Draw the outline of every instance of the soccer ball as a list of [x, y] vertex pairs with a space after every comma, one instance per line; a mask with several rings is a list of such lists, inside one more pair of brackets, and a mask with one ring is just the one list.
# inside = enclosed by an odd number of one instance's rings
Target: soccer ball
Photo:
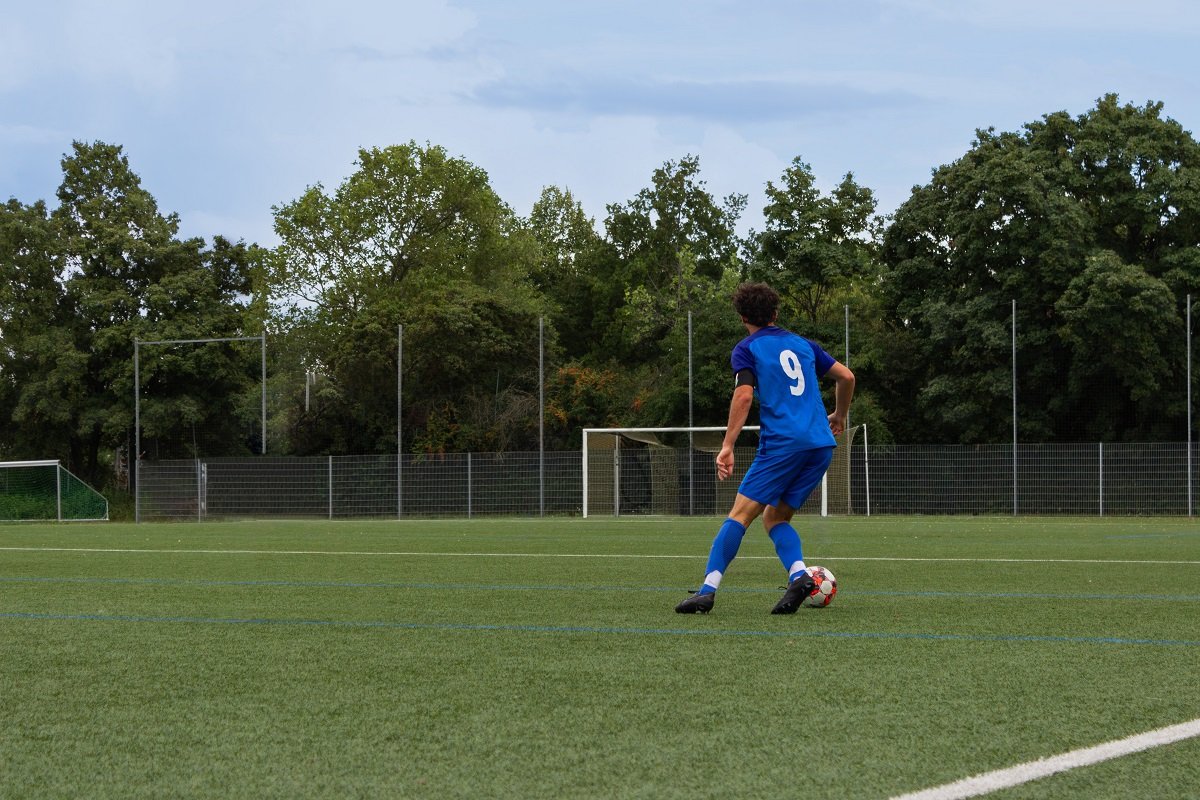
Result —
[[825, 607], [831, 603], [837, 592], [837, 581], [832, 572], [825, 568], [818, 566], [809, 566], [807, 571], [814, 581], [815, 587], [812, 593], [804, 599], [803, 605], [816, 608]]

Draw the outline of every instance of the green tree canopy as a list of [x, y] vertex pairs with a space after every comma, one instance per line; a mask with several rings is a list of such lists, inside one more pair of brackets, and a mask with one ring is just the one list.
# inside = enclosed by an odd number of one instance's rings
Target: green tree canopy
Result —
[[[403, 429], [418, 432], [406, 441], [406, 450], [486, 449], [505, 437], [503, 421], [520, 415], [515, 407], [527, 408], [530, 388], [538, 386], [536, 368], [539, 297], [527, 278], [538, 266], [539, 244], [528, 229], [491, 188], [485, 171], [437, 146], [410, 144], [360, 151], [356, 171], [329, 195], [320, 185], [309, 188], [299, 199], [275, 209], [280, 244], [271, 254], [268, 281], [281, 331], [286, 331], [293, 372], [314, 366], [323, 376], [316, 406], [301, 414], [297, 405], [285, 427], [292, 430], [297, 452], [387, 452], [396, 448], [397, 327], [403, 324], [406, 375]], [[303, 383], [293, 378], [292, 393], [300, 392]]]
[[539, 245], [538, 261], [531, 275], [532, 284], [543, 293], [564, 358], [582, 358], [590, 354], [603, 334], [598, 325], [612, 316], [600, 277], [611, 272], [616, 259], [614, 249], [598, 233], [593, 219], [588, 216], [570, 191], [551, 186], [545, 188], [533, 207], [529, 221], [530, 230]]
[[780, 291], [786, 309], [800, 313], [811, 326], [823, 321], [836, 293], [847, 294], [856, 282], [861, 283], [877, 276], [876, 242], [881, 226], [875, 214], [876, 202], [870, 189], [859, 186], [849, 172], [829, 195], [823, 196], [816, 186], [810, 167], [797, 157], [783, 174], [780, 186], [768, 181], [766, 191], [769, 202], [764, 209], [765, 229], [751, 239], [752, 256], [749, 273], [751, 278], [768, 282]]
[[[1017, 303], [1017, 354], [1021, 437], [1033, 440], [1181, 438], [1184, 340], [1177, 311], [1148, 323], [1146, 307], [1162, 311], [1165, 297], [1177, 310], [1200, 280], [1200, 228], [1197, 224], [1196, 186], [1200, 186], [1200, 147], [1179, 125], [1161, 116], [1161, 104], [1123, 105], [1111, 94], [1078, 119], [1056, 112], [1014, 134], [980, 130], [970, 151], [955, 163], [942, 167], [900, 207], [884, 238], [885, 288], [895, 354], [885, 373], [888, 406], [912, 411], [892, 424], [904, 441], [1003, 441], [1011, 421], [1011, 300]], [[1097, 394], [1097, 368], [1112, 370], [1102, 396]], [[1112, 426], [1099, 429], [1091, 423], [1100, 415]], [[1101, 312], [1120, 322], [1099, 325]], [[1122, 366], [1111, 362], [1119, 351]]]
[[701, 282], [718, 283], [727, 270], [738, 268], [735, 225], [746, 204], [745, 195], [732, 194], [719, 203], [707, 190], [705, 182], [699, 178], [699, 158], [689, 155], [677, 162], [669, 161], [653, 172], [651, 186], [643, 189], [627, 204], [609, 204], [605, 228], [616, 257], [610, 265], [612, 271], [602, 279], [605, 299], [614, 314], [608, 319], [604, 344], [606, 351], [632, 364], [658, 360], [669, 331], [684, 321], [691, 299], [688, 290]]
[[[0, 213], [0, 285], [0, 324], [4, 333], [0, 370], [5, 376], [0, 424], [9, 427], [4, 446], [13, 458], [60, 457], [91, 481], [105, 482], [104, 466], [114, 449], [131, 443], [133, 416], [133, 340], [242, 335], [254, 249], [217, 238], [209, 249], [202, 239], [178, 239], [178, 217], [160, 215], [154, 198], [143, 188], [119, 145], [74, 143], [72, 154], [63, 159], [58, 207], [50, 212], [42, 200], [28, 206], [11, 199]], [[238, 412], [252, 375], [233, 353], [195, 348], [149, 362], [142, 373], [143, 395], [154, 399], [143, 420], [145, 436], [185, 439], [196, 446], [245, 448], [246, 427]]]

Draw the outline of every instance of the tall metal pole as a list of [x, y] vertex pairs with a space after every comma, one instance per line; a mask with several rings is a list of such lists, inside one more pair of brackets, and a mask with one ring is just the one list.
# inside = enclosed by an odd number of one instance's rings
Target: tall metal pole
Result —
[[[852, 487], [852, 461], [851, 457], [852, 437], [849, 409], [846, 418], [844, 435], [847, 452], [847, 470], [846, 474], [847, 488], [847, 514], [852, 513], [852, 500], [853, 496]], [[845, 359], [844, 364], [849, 370], [850, 364], [849, 307], [847, 303], [844, 307], [844, 353]]]
[[[693, 411], [693, 344], [692, 340], [693, 326], [692, 310], [688, 310], [688, 423], [689, 429], [694, 426]], [[695, 467], [694, 432], [689, 430], [688, 468], [689, 504], [689, 516], [694, 515], [695, 479]]]
[[131, 473], [133, 477], [133, 487], [135, 498], [135, 522], [140, 522], [140, 478], [138, 468], [140, 457], [140, 372], [139, 368], [140, 342], [135, 338], [134, 343], [134, 386], [135, 408], [135, 438], [134, 451], [131, 455]]
[[[847, 368], [850, 368], [850, 339], [849, 316], [849, 307], [847, 303], [844, 307], [844, 335], [845, 339], [844, 352], [845, 357], [844, 364]], [[846, 422], [846, 429], [850, 430], [850, 417], [848, 410]]]
[[1187, 461], [1188, 483], [1188, 514], [1190, 518], [1193, 514], [1193, 444], [1192, 427], [1191, 372], [1192, 360], [1191, 353], [1192, 349], [1191, 322], [1191, 294], [1187, 294], [1187, 311], [1186, 315], [1187, 325], [1187, 378], [1186, 404], [1187, 408]]
[[539, 317], [539, 462], [539, 516], [545, 516], [545, 474], [544, 451], [544, 317]]
[[402, 393], [404, 385], [404, 325], [396, 325], [396, 519], [400, 518], [404, 509], [403, 483], [400, 479], [404, 461], [404, 441], [400, 423], [404, 413], [404, 409]]
[[1017, 516], [1018, 510], [1017, 433], [1017, 378], [1016, 355], [1016, 302], [1013, 298], [1012, 304], [1012, 446], [1013, 498], [1013, 515]]
[[261, 369], [262, 391], [261, 405], [262, 431], [261, 454], [265, 455], [267, 451], [267, 396], [266, 377], [267, 373], [266, 360], [266, 333], [264, 329], [261, 336], [262, 345], [261, 352]]

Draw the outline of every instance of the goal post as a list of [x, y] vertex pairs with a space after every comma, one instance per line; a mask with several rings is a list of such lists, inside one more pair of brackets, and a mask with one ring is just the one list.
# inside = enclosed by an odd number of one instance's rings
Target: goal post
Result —
[[100, 521], [108, 519], [109, 511], [107, 499], [61, 465], [59, 460], [23, 461], [0, 462], [0, 521]]
[[[717, 481], [713, 461], [727, 430], [722, 426], [700, 427], [610, 428], [585, 428], [582, 432], [581, 516], [585, 517], [603, 514], [615, 516], [644, 514], [685, 516], [725, 514], [732, 505], [741, 479], [756, 453], [758, 426], [745, 426], [735, 448], [735, 472], [727, 481]], [[815, 491], [800, 511], [819, 515], [859, 513], [869, 486], [866, 482], [865, 428], [858, 426], [837, 437], [839, 446], [819, 490]], [[869, 515], [869, 496], [864, 503]]]

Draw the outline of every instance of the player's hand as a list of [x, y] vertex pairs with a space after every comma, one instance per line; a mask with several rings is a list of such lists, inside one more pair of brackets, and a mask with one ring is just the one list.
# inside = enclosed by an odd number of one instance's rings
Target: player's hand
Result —
[[828, 419], [831, 431], [835, 436], [839, 435], [844, 432], [846, 420], [844, 416], [838, 415], [836, 412], [828, 415]]
[[731, 476], [733, 471], [735, 459], [732, 447], [723, 447], [716, 458], [717, 475], [720, 480], [724, 480]]

